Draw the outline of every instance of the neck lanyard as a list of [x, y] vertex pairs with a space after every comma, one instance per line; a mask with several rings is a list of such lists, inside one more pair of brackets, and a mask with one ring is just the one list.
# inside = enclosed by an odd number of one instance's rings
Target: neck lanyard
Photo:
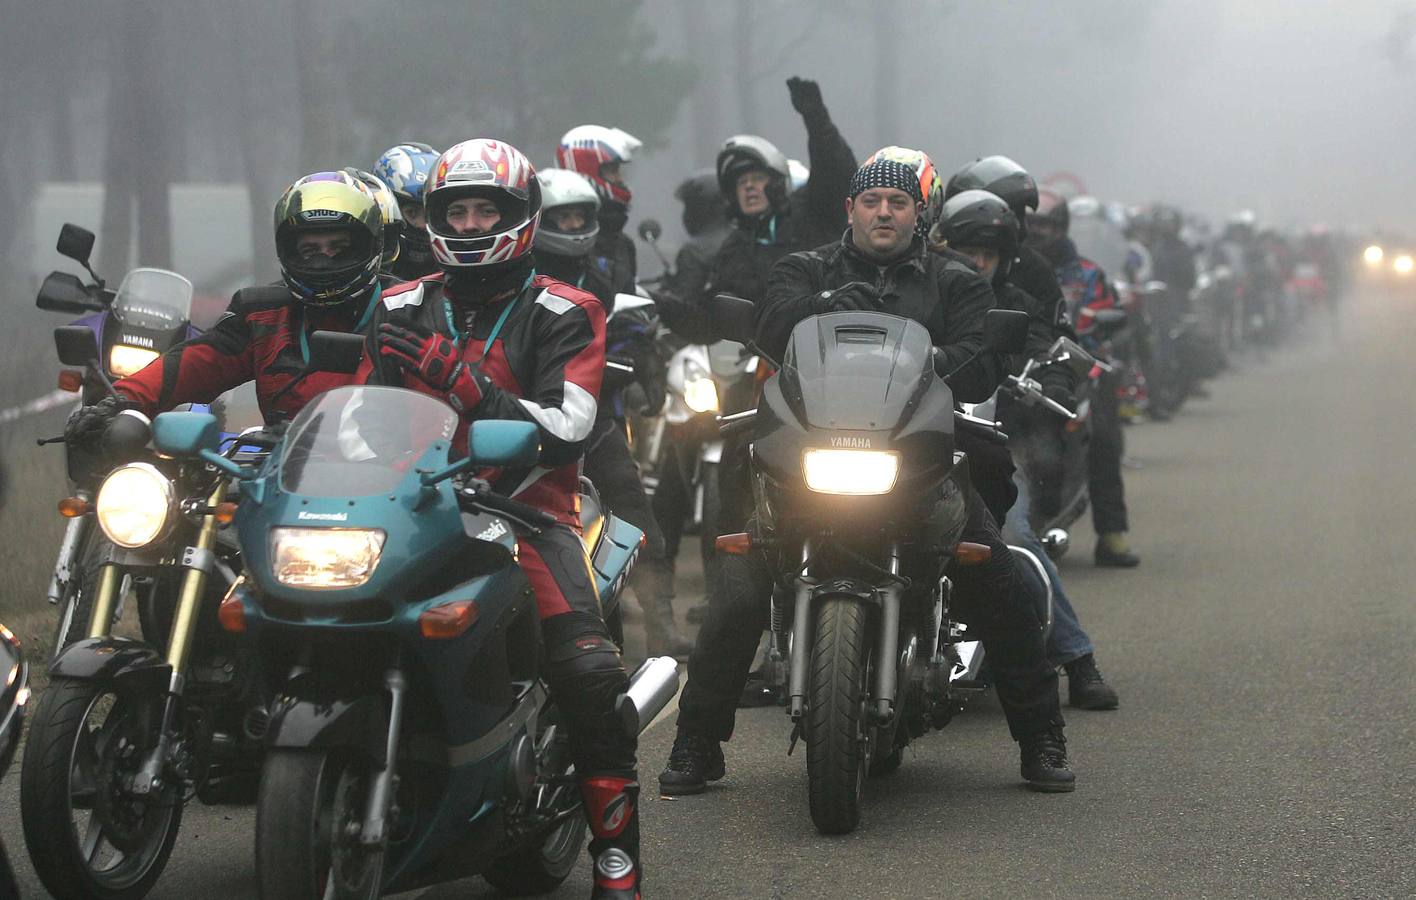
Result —
[[[362, 333], [367, 326], [374, 310], [380, 300], [382, 287], [381, 283], [375, 285], [375, 289], [365, 309], [361, 315], [352, 333]], [[299, 333], [300, 348], [303, 362], [308, 365], [310, 358], [305, 309], [302, 305]]]
[[757, 237], [758, 244], [771, 245], [776, 243], [777, 221], [777, 217], [774, 213], [768, 221], [768, 233], [767, 237]]
[[[516, 296], [509, 301], [499, 316], [485, 342], [481, 354], [472, 364], [480, 364], [486, 357], [513, 309], [531, 284], [536, 274], [534, 268], [526, 279]], [[449, 329], [455, 337], [459, 351], [468, 334], [457, 327], [452, 312], [452, 306], [450, 300], [444, 295], [444, 312]]]

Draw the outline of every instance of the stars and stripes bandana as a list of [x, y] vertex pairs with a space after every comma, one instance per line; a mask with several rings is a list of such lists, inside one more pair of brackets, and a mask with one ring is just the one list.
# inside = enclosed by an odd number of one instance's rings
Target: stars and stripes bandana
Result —
[[886, 159], [878, 159], [857, 170], [851, 181], [848, 198], [853, 199], [866, 190], [873, 188], [895, 188], [908, 194], [918, 203], [923, 203], [923, 196], [918, 176], [912, 168], [894, 160]]

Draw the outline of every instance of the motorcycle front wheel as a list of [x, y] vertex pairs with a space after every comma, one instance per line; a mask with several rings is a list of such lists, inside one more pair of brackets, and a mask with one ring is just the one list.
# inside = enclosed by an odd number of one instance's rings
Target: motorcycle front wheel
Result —
[[313, 897], [342, 900], [373, 900], [381, 894], [385, 850], [362, 845], [357, 829], [362, 820], [373, 775], [368, 766], [344, 755], [324, 751], [279, 749], [270, 752], [264, 764], [256, 815], [256, 864], [261, 897], [267, 900], [308, 900]]
[[71, 578], [58, 604], [59, 615], [54, 635], [51, 662], [68, 646], [87, 635], [99, 578], [99, 571], [106, 557], [108, 544], [96, 522], [91, 522], [84, 532], [74, 553]]
[[146, 895], [159, 878], [171, 854], [182, 817], [182, 784], [169, 785], [146, 796], [136, 796], [126, 788], [152, 743], [154, 724], [161, 713], [159, 698], [143, 699], [112, 685], [57, 677], [50, 683], [33, 718], [21, 770], [21, 812], [26, 842], [36, 871], [45, 886], [56, 898], [89, 897], [105, 900], [135, 900]]
[[853, 831], [859, 824], [865, 782], [871, 759], [874, 729], [869, 720], [868, 707], [872, 650], [869, 637], [868, 610], [858, 597], [828, 596], [819, 601], [810, 658], [806, 736], [810, 813], [817, 830], [823, 834], [844, 834]]

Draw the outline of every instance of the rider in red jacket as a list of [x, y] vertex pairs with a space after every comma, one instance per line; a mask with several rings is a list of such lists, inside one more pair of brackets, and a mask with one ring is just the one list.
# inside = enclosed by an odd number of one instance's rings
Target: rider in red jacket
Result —
[[237, 290], [224, 316], [208, 331], [174, 347], [140, 371], [115, 383], [119, 399], [108, 398], [73, 414], [65, 435], [82, 442], [100, 435], [111, 418], [124, 408], [136, 408], [150, 417], [184, 402], [211, 402], [224, 392], [254, 379], [261, 412], [267, 421], [294, 416], [310, 399], [324, 391], [353, 381], [350, 375], [316, 371], [286, 392], [287, 385], [302, 371], [308, 357], [308, 335], [317, 330], [356, 332], [366, 325], [382, 291], [379, 270], [386, 228], [376, 199], [368, 188], [344, 172], [323, 172], [301, 178], [288, 188], [275, 207], [275, 238], [284, 284]]
[[[536, 423], [541, 433], [541, 458], [536, 466], [485, 473], [497, 491], [553, 514], [562, 524], [519, 539], [519, 560], [535, 593], [547, 654], [547, 680], [570, 729], [571, 749], [591, 832], [595, 898], [638, 898], [640, 882], [635, 736], [626, 734], [614, 712], [615, 700], [629, 685], [620, 655], [604, 621], [579, 532], [578, 477], [583, 445], [594, 423], [605, 360], [605, 310], [593, 295], [535, 272], [531, 253], [542, 207], [541, 189], [528, 159], [512, 146], [494, 140], [472, 140], [453, 146], [440, 157], [427, 181], [426, 206], [432, 252], [443, 272], [387, 291], [374, 312], [359, 377], [371, 382], [403, 386], [442, 398], [460, 412], [465, 426], [478, 419], [518, 419]], [[465, 447], [467, 428], [462, 427], [454, 440]]]

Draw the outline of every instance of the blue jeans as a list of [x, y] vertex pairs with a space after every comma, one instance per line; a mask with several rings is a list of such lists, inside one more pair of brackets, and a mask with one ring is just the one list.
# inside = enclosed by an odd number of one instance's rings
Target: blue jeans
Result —
[[1027, 479], [1020, 468], [1013, 474], [1019, 495], [1008, 513], [1003, 530], [1004, 537], [1007, 541], [1032, 551], [1040, 560], [1047, 574], [1053, 593], [1053, 622], [1046, 649], [1050, 662], [1060, 666], [1092, 653], [1094, 648], [1062, 586], [1058, 571], [1033, 531], [1028, 519], [1029, 503]]

